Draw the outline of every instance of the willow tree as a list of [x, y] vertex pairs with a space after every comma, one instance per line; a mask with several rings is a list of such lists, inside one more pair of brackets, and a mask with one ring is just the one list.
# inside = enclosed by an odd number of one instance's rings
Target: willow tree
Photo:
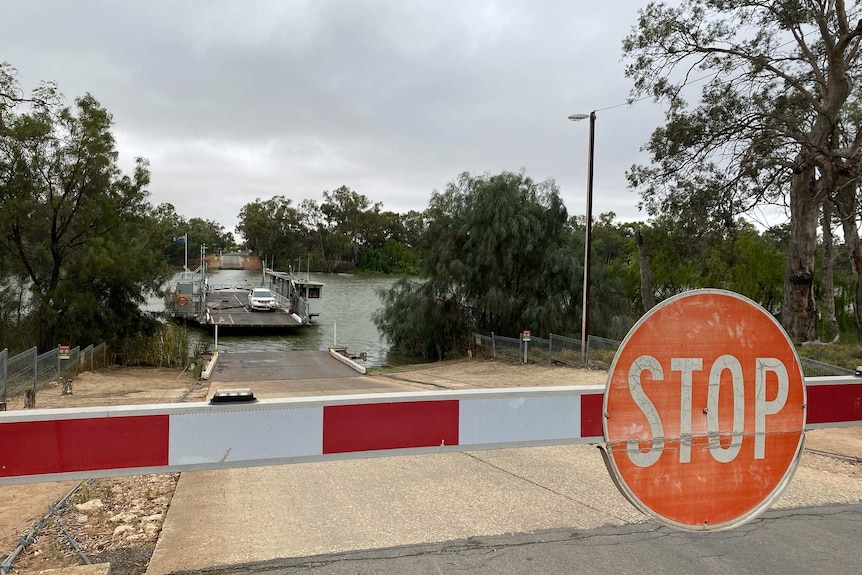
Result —
[[[741, 213], [769, 203], [789, 206], [791, 228], [785, 273], [781, 322], [796, 341], [816, 339], [816, 310], [814, 302], [814, 274], [816, 235], [823, 200], [837, 192], [847, 180], [858, 181], [858, 160], [862, 146], [858, 123], [848, 122], [848, 110], [858, 103], [860, 93], [851, 80], [862, 71], [859, 48], [862, 31], [859, 5], [841, 0], [684, 0], [676, 5], [655, 2], [640, 11], [637, 25], [623, 44], [627, 75], [634, 80], [633, 98], [649, 94], [666, 104], [666, 124], [655, 131], [646, 146], [654, 162], [649, 166], [634, 166], [629, 174], [631, 184], [641, 191], [644, 204], [654, 213], [668, 212], [676, 205], [694, 206], [705, 220], [719, 209], [731, 223]], [[684, 96], [702, 82], [697, 104], [689, 105]]]
[[553, 181], [537, 183], [521, 173], [505, 172], [494, 176], [462, 175], [442, 192], [435, 192], [425, 213], [427, 224], [420, 247], [426, 278], [420, 282], [402, 282], [384, 297], [384, 308], [374, 317], [378, 328], [389, 341], [409, 352], [440, 357], [459, 347], [471, 330], [513, 336], [527, 328], [540, 336], [550, 332], [576, 333], [580, 311], [581, 258], [572, 240], [572, 230], [567, 224], [567, 213]]

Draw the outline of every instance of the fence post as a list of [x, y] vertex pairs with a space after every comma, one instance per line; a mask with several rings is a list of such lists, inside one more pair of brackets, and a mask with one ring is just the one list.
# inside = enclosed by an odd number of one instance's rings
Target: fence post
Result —
[[494, 332], [491, 332], [492, 346], [492, 357], [496, 359], [496, 342]]
[[548, 363], [550, 366], [553, 362], [552, 359], [552, 342], [553, 334], [549, 334], [549, 338], [548, 359]]
[[5, 411], [7, 396], [7, 384], [8, 372], [7, 367], [8, 349], [4, 348], [3, 350], [0, 350], [0, 411]]
[[36, 347], [32, 348], [34, 352], [33, 367], [33, 390], [34, 396], [38, 382], [38, 351]]

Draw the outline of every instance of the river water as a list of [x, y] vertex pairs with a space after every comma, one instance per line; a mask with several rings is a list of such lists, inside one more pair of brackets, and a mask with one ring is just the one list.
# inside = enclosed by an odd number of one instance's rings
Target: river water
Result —
[[[399, 278], [387, 277], [365, 277], [346, 274], [311, 274], [302, 275], [324, 283], [321, 301], [321, 315], [316, 318], [316, 325], [286, 333], [224, 334], [219, 332], [218, 351], [232, 352], [294, 350], [323, 350], [333, 346], [346, 347], [351, 354], [367, 353], [368, 359], [363, 365], [370, 366], [380, 366], [403, 361], [388, 355], [389, 346], [380, 336], [370, 317], [382, 305], [376, 290], [389, 288]], [[249, 270], [209, 270], [208, 274], [210, 286], [251, 287], [261, 284], [261, 272]], [[214, 344], [212, 330], [199, 328], [190, 328], [192, 339], [203, 341], [211, 350]]]

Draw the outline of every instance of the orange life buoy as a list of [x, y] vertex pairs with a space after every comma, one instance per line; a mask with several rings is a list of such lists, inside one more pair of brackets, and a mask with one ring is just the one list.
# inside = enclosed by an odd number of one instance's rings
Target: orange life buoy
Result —
[[176, 302], [178, 306], [183, 307], [188, 303], [188, 297], [185, 295], [179, 295], [177, 298]]

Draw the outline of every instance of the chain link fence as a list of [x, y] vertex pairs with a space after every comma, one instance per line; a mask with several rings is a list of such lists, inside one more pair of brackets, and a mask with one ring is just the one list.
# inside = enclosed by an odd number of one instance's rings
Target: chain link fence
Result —
[[829, 376], [838, 376], [855, 375], [855, 370], [845, 368], [806, 358], [800, 358], [802, 365], [804, 376], [808, 377]]
[[582, 344], [582, 340], [555, 334], [550, 334], [549, 339], [549, 363], [557, 362], [576, 367], [582, 367], [584, 364], [583, 359]]
[[[548, 340], [531, 335], [529, 342], [523, 342], [523, 336], [516, 338], [501, 336], [492, 333], [490, 337], [484, 334], [472, 333], [473, 353], [478, 356], [483, 355], [517, 363], [560, 363], [576, 367], [585, 367], [581, 340], [551, 333]], [[609, 369], [622, 342], [590, 335], [587, 339], [586, 366], [599, 369]], [[800, 358], [805, 377], [855, 375], [855, 370], [845, 368], [806, 358]]]
[[82, 350], [78, 347], [65, 350], [62, 354], [59, 348], [38, 355], [35, 347], [10, 357], [7, 350], [0, 351], [0, 409], [4, 409], [8, 397], [13, 397], [27, 390], [35, 391], [63, 378], [71, 378], [81, 372], [106, 367], [108, 363], [108, 347], [104, 342], [95, 347], [91, 345]]
[[[524, 340], [523, 334], [518, 339], [494, 334], [488, 335], [472, 333], [474, 353], [517, 363], [542, 363], [546, 364], [559, 363], [580, 367], [584, 365], [580, 340], [554, 334], [550, 334], [548, 339], [530, 335], [528, 342]], [[593, 342], [592, 336], [587, 342]]]

